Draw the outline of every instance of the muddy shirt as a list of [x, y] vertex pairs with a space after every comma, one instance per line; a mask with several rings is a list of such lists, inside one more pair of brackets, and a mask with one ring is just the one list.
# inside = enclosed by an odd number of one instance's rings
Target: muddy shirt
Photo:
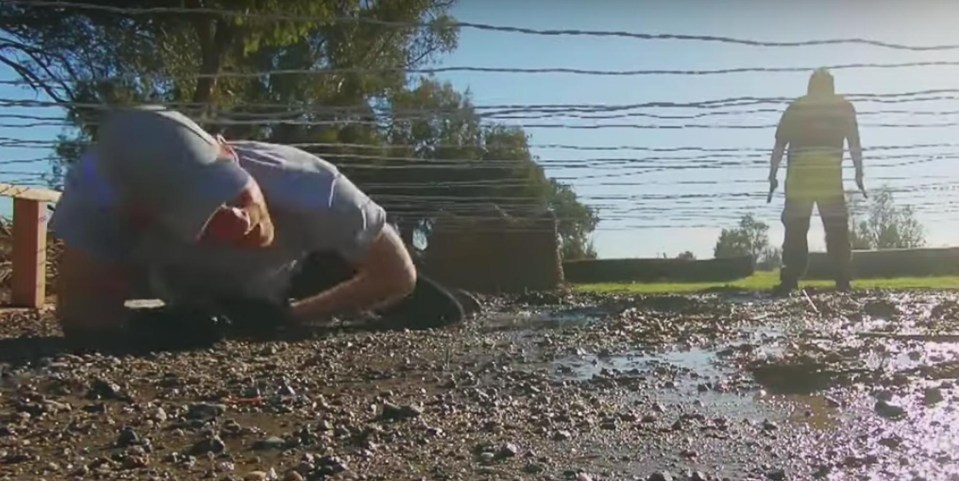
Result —
[[854, 106], [842, 97], [836, 95], [824, 97], [804, 96], [791, 103], [782, 116], [776, 131], [776, 140], [788, 144], [786, 195], [790, 198], [814, 200], [842, 196], [842, 163], [845, 143], [847, 139], [858, 142], [858, 126]]
[[231, 143], [237, 153], [240, 165], [259, 183], [274, 222], [276, 235], [274, 244], [264, 249], [237, 249], [180, 242], [168, 235], [151, 230], [138, 230], [119, 216], [117, 195], [99, 172], [96, 156], [84, 156], [67, 174], [64, 191], [50, 222], [51, 230], [63, 241], [104, 261], [126, 263], [142, 273], [152, 295], [169, 303], [200, 302], [211, 297], [238, 296], [276, 300], [282, 297], [300, 261], [311, 251], [334, 250], [351, 260], [359, 260], [385, 224], [385, 211], [362, 192], [334, 166], [311, 154], [292, 147], [265, 143], [240, 141]]

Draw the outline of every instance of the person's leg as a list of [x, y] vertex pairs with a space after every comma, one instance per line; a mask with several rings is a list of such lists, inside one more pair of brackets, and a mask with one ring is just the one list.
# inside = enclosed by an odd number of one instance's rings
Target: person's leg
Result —
[[790, 291], [797, 288], [799, 281], [805, 272], [808, 260], [808, 245], [807, 238], [812, 210], [812, 205], [811, 201], [792, 199], [787, 197], [781, 219], [785, 229], [782, 251], [782, 265], [780, 273], [780, 285], [778, 289], [782, 291]]
[[827, 251], [832, 261], [837, 289], [845, 291], [850, 289], [851, 275], [851, 260], [852, 256], [849, 226], [848, 210], [844, 196], [834, 196], [817, 204], [824, 228]]
[[[375, 311], [387, 326], [412, 329], [438, 327], [460, 322], [465, 316], [462, 306], [448, 290], [421, 272], [418, 272], [416, 286], [413, 293], [395, 304]], [[317, 294], [351, 278], [356, 273], [343, 258], [334, 253], [312, 253], [303, 263], [300, 271], [291, 283], [288, 297], [292, 299], [300, 299]]]

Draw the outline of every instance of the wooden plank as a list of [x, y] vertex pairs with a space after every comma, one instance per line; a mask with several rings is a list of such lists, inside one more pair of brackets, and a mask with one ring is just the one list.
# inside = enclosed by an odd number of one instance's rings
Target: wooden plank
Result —
[[36, 308], [43, 307], [45, 300], [45, 283], [47, 224], [47, 214], [46, 203], [35, 199], [14, 197], [12, 283], [11, 301], [14, 306]]
[[61, 193], [57, 191], [41, 188], [18, 186], [4, 183], [0, 183], [0, 196], [18, 198], [43, 202], [56, 203], [60, 198]]

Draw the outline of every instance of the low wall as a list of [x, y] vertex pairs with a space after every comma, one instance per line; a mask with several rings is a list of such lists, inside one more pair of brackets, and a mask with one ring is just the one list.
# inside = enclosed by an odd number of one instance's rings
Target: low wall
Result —
[[[959, 275], [959, 247], [940, 248], [891, 249], [877, 250], [858, 250], [853, 252], [852, 270], [855, 278], [923, 277], [945, 275]], [[809, 279], [832, 279], [833, 275], [832, 262], [825, 252], [815, 252], [810, 254], [808, 269], [805, 277]]]
[[747, 257], [699, 260], [659, 259], [612, 259], [582, 260], [563, 262], [564, 277], [568, 282], [583, 283], [614, 282], [706, 282], [727, 281], [743, 278], [753, 274], [755, 268], [751, 258]]
[[509, 218], [500, 212], [499, 219], [475, 221], [450, 216], [437, 219], [421, 266], [425, 272], [447, 286], [478, 292], [489, 293], [522, 292], [528, 290], [551, 290], [562, 286], [564, 278], [555, 216], [546, 214], [530, 219]]

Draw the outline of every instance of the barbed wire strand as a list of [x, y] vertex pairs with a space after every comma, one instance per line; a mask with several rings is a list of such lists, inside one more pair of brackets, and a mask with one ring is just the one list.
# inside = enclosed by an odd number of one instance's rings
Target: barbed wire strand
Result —
[[[443, 25], [452, 28], [467, 28], [488, 31], [545, 36], [578, 36], [626, 38], [638, 40], [674, 40], [724, 43], [758, 47], [787, 47], [824, 46], [840, 44], [860, 44], [898, 50], [923, 51], [959, 50], [959, 44], [924, 45], [911, 45], [860, 38], [842, 38], [796, 41], [769, 41], [707, 35], [667, 34], [642, 33], [622, 31], [567, 29], [538, 29], [496, 25], [473, 22], [452, 21]], [[57, 1], [33, 0], [5, 0], [8, 4], [40, 7], [98, 11], [128, 15], [188, 14], [201, 15], [214, 15], [256, 19], [261, 20], [331, 23], [356, 23], [403, 28], [436, 28], [437, 22], [407, 22], [389, 21], [370, 18], [346, 17], [338, 17], [334, 18], [304, 15], [269, 13], [254, 13], [223, 9], [207, 8], [161, 7], [120, 7], [92, 4]]]

